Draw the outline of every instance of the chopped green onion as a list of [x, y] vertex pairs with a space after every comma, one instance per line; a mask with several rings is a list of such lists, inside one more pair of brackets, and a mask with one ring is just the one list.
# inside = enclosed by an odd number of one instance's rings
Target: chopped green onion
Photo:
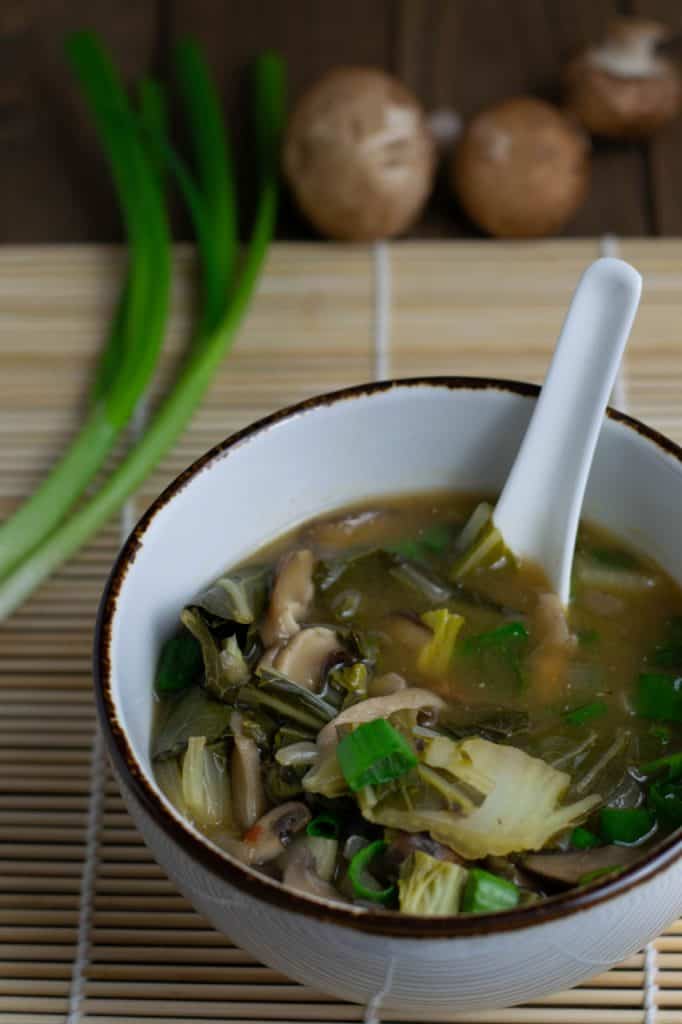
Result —
[[571, 834], [570, 841], [573, 848], [582, 850], [591, 849], [601, 845], [601, 841], [599, 837], [589, 830], [580, 826], [575, 828]]
[[451, 529], [445, 524], [435, 524], [420, 532], [416, 537], [403, 540], [386, 547], [389, 552], [397, 554], [404, 558], [418, 561], [422, 561], [430, 555], [443, 553], [452, 539]]
[[627, 551], [621, 549], [600, 547], [595, 547], [587, 550], [585, 553], [590, 559], [603, 565], [613, 568], [630, 570], [639, 568], [639, 562], [634, 555]]
[[337, 759], [346, 782], [353, 791], [391, 781], [400, 777], [416, 766], [418, 759], [405, 738], [384, 719], [379, 718], [361, 725], [343, 737], [337, 748]]
[[612, 865], [593, 870], [586, 873], [579, 878], [577, 884], [581, 886], [585, 885], [609, 875], [620, 873], [623, 869], [623, 865]]
[[652, 783], [649, 789], [648, 800], [649, 807], [659, 820], [672, 827], [676, 828], [682, 825], [682, 781], [661, 781]]
[[651, 832], [655, 824], [655, 819], [652, 812], [645, 808], [619, 808], [603, 807], [600, 813], [600, 833], [603, 840], [608, 843], [616, 843], [628, 845], [635, 844]]
[[90, 106], [101, 142], [106, 152], [116, 188], [130, 248], [130, 263], [126, 286], [95, 381], [91, 409], [76, 439], [31, 497], [0, 528], [0, 578], [9, 575], [54, 530], [96, 474], [134, 410], [151, 377], [163, 338], [168, 314], [170, 279], [170, 235], [162, 189], [118, 74], [95, 37], [85, 32], [70, 37], [66, 50]]
[[276, 224], [279, 143], [284, 123], [284, 70], [281, 61], [269, 53], [256, 61], [254, 87], [254, 118], [260, 187], [255, 223], [240, 272], [221, 320], [211, 332], [199, 336], [173, 390], [160, 407], [144, 436], [92, 498], [52, 532], [0, 585], [0, 618], [9, 614], [55, 569], [68, 558], [119, 509], [129, 495], [141, 485], [184, 428], [208, 387], [215, 371], [231, 345], [254, 292]]
[[306, 828], [307, 836], [338, 840], [340, 836], [340, 822], [336, 816], [329, 814], [320, 814], [309, 822]]
[[650, 719], [678, 722], [682, 722], [682, 676], [671, 675], [659, 673], [641, 673], [638, 680], [635, 698], [635, 707], [639, 716]]
[[664, 637], [662, 643], [657, 646], [650, 660], [656, 667], [665, 668], [673, 668], [682, 667], [682, 617], [673, 616], [666, 624]]
[[438, 676], [445, 675], [449, 670], [452, 660], [458, 635], [464, 622], [464, 618], [460, 614], [450, 612], [444, 608], [426, 612], [421, 617], [422, 621], [433, 631], [433, 635], [424, 645], [418, 654], [417, 665], [419, 671], [427, 675]]
[[359, 850], [353, 857], [349, 864], [348, 873], [355, 895], [359, 898], [367, 901], [385, 904], [392, 900], [397, 890], [395, 885], [390, 885], [382, 889], [368, 870], [376, 857], [380, 855], [386, 850], [388, 843], [382, 840], [377, 840]]
[[196, 638], [187, 631], [183, 631], [169, 638], [163, 646], [159, 660], [155, 680], [156, 693], [163, 694], [173, 693], [186, 688], [197, 682], [201, 675], [203, 667], [202, 649]]
[[606, 713], [608, 709], [606, 704], [601, 699], [593, 702], [580, 706], [564, 714], [564, 718], [567, 723], [576, 726], [581, 726], [595, 718], [600, 717]]
[[676, 780], [682, 776], [682, 753], [675, 753], [644, 764], [639, 767], [639, 771], [646, 776], [655, 775], [665, 772], [667, 780]]
[[451, 579], [458, 581], [474, 570], [484, 568], [489, 568], [502, 559], [510, 559], [511, 555], [504, 543], [502, 536], [490, 519], [476, 537], [472, 544], [455, 562], [450, 573]]
[[487, 650], [493, 650], [505, 653], [516, 649], [528, 639], [528, 633], [523, 623], [518, 621], [507, 623], [490, 631], [465, 638], [460, 646], [461, 653], [470, 654], [477, 654]]
[[513, 908], [519, 904], [520, 892], [518, 887], [511, 882], [479, 868], [471, 868], [464, 889], [461, 910], [466, 913], [489, 913]]

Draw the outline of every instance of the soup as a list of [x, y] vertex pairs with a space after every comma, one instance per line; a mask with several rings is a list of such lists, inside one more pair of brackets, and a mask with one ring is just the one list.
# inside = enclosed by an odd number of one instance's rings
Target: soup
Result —
[[171, 802], [209, 838], [236, 858], [299, 892], [374, 909], [431, 915], [503, 911], [621, 871], [682, 822], [682, 591], [658, 566], [593, 526], [582, 524], [577, 541], [570, 607], [566, 615], [537, 567], [516, 563], [491, 523], [491, 505], [473, 496], [430, 495], [367, 504], [310, 522], [192, 596], [161, 652], [155, 682], [157, 705], [152, 747], [156, 779]]

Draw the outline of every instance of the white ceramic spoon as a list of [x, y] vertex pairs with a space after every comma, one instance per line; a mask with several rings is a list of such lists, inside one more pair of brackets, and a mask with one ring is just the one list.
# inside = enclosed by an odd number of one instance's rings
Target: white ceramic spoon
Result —
[[508, 548], [519, 558], [541, 565], [565, 608], [568, 603], [575, 538], [587, 480], [604, 415], [641, 295], [641, 276], [632, 266], [618, 259], [602, 258], [593, 263], [583, 274], [576, 289], [543, 386], [526, 433], [492, 517]]

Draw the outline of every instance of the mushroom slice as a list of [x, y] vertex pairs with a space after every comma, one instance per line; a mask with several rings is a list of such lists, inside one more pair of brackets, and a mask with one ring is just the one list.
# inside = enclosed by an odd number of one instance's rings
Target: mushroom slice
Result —
[[311, 813], [302, 802], [292, 801], [280, 805], [270, 810], [247, 831], [243, 838], [243, 844], [247, 852], [249, 864], [260, 865], [273, 860], [281, 854], [290, 844], [293, 836], [307, 825], [311, 818]]
[[433, 638], [433, 631], [416, 616], [406, 613], [399, 612], [390, 614], [382, 623], [381, 630], [393, 641], [413, 651], [419, 651]]
[[231, 779], [233, 814], [237, 825], [242, 832], [250, 829], [265, 812], [267, 804], [261, 777], [260, 754], [255, 740], [243, 734], [242, 717], [239, 712], [233, 712], [231, 720], [231, 726], [234, 737], [234, 748], [231, 761]]
[[522, 859], [521, 864], [524, 869], [547, 879], [569, 885], [576, 885], [587, 875], [593, 872], [628, 866], [643, 855], [641, 847], [629, 847], [617, 845], [608, 845], [590, 850], [580, 851], [555, 852], [529, 854]]
[[286, 556], [280, 564], [266, 616], [261, 628], [261, 637], [266, 647], [288, 640], [300, 630], [300, 620], [306, 615], [314, 596], [314, 586], [312, 576], [314, 565], [314, 556], [309, 549], [299, 549]]
[[416, 687], [409, 687], [386, 696], [371, 698], [350, 706], [325, 725], [319, 733], [317, 741], [320, 749], [336, 743], [337, 727], [349, 724], [359, 724], [379, 718], [386, 718], [398, 711], [407, 709], [418, 710], [426, 707], [439, 709], [445, 706], [442, 699], [428, 690]]
[[323, 880], [317, 873], [313, 854], [306, 842], [297, 842], [286, 852], [283, 879], [283, 884], [289, 888], [306, 895], [339, 902], [346, 902], [339, 892], [327, 881]]
[[395, 672], [388, 672], [371, 680], [368, 685], [368, 696], [372, 698], [376, 698], [388, 696], [408, 688], [408, 684], [404, 677]]
[[342, 656], [343, 652], [335, 630], [325, 627], [316, 626], [300, 629], [275, 656], [272, 662], [272, 667], [303, 687], [313, 692], [319, 692], [324, 676], [324, 670], [333, 654], [337, 652]]

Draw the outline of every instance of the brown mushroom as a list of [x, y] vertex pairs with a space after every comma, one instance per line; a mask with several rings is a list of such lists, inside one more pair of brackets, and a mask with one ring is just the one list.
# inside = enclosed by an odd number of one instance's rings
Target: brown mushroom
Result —
[[435, 147], [423, 111], [414, 97], [398, 80], [378, 69], [349, 67], [333, 70], [320, 79], [297, 103], [288, 126], [284, 148], [284, 173], [302, 211], [322, 234], [344, 240], [368, 241], [400, 234], [406, 230], [419, 213], [431, 189], [435, 163]]
[[230, 725], [234, 738], [234, 747], [231, 760], [231, 782], [233, 813], [237, 825], [242, 832], [249, 830], [265, 812], [267, 804], [261, 776], [260, 753], [255, 740], [245, 735], [242, 729], [242, 715], [235, 711], [231, 716]]
[[249, 864], [263, 864], [275, 859], [290, 845], [293, 836], [304, 828], [312, 818], [310, 812], [304, 803], [292, 801], [275, 807], [269, 811], [248, 830], [243, 837], [243, 845], [247, 853]]
[[296, 842], [286, 853], [282, 884], [301, 893], [319, 898], [341, 902], [346, 902], [342, 895], [327, 881], [323, 879], [317, 874], [314, 857], [308, 845], [304, 842]]
[[586, 875], [611, 868], [625, 867], [641, 857], [642, 853], [641, 848], [615, 845], [609, 845], [593, 849], [562, 852], [535, 853], [525, 856], [521, 861], [522, 868], [550, 880], [576, 886]]
[[585, 198], [590, 175], [588, 138], [560, 111], [546, 102], [526, 96], [511, 99], [481, 112], [470, 121], [455, 149], [451, 170], [452, 185], [465, 212], [483, 230], [497, 237], [536, 237], [557, 233], [574, 214]]
[[369, 698], [347, 708], [325, 725], [319, 733], [317, 739], [318, 746], [323, 748], [336, 742], [337, 727], [349, 724], [359, 724], [379, 718], [386, 718], [395, 712], [407, 709], [418, 710], [426, 707], [439, 709], [444, 706], [443, 700], [431, 691], [416, 687], [410, 687], [383, 697]]
[[621, 17], [611, 24], [602, 43], [588, 48], [567, 65], [564, 74], [567, 109], [593, 134], [611, 138], [643, 139], [648, 137], [678, 114], [682, 100], [681, 75], [675, 63], [659, 52], [657, 48], [673, 34], [660, 22], [632, 17]]
[[402, 676], [395, 672], [389, 672], [370, 680], [367, 689], [368, 697], [382, 697], [390, 695], [406, 689], [408, 687], [408, 683]]
[[303, 687], [314, 692], [318, 692], [323, 681], [325, 668], [330, 662], [331, 656], [338, 652], [340, 658], [344, 654], [335, 630], [325, 627], [315, 626], [302, 629], [291, 638], [277, 653], [272, 662], [272, 667]]
[[299, 549], [287, 555], [280, 563], [265, 619], [261, 627], [261, 637], [266, 647], [288, 640], [299, 631], [301, 619], [306, 615], [314, 596], [314, 586], [312, 576], [314, 565], [314, 556], [309, 549]]

